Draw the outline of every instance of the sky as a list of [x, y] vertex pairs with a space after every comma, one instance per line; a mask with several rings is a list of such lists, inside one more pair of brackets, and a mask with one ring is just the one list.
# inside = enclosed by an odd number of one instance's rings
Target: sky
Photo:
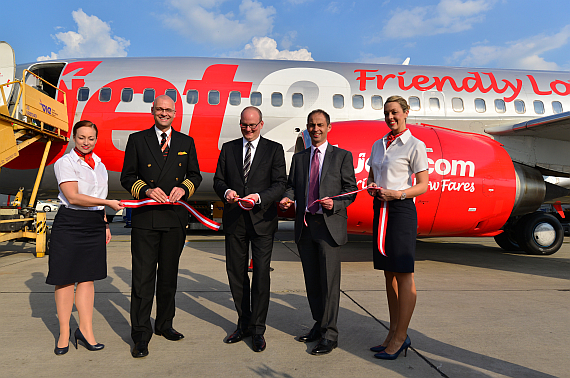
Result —
[[531, 69], [570, 71], [570, 0], [554, 0], [542, 2], [527, 0], [444, 0], [412, 1], [378, 0], [374, 1], [262, 0], [150, 0], [45, 1], [29, 0], [24, 4], [14, 1], [3, 4], [3, 14], [12, 16], [3, 18], [1, 38], [13, 46], [18, 64], [57, 58], [183, 56], [310, 60], [320, 61], [382, 63], [401, 64], [408, 56], [412, 65], [421, 65]]

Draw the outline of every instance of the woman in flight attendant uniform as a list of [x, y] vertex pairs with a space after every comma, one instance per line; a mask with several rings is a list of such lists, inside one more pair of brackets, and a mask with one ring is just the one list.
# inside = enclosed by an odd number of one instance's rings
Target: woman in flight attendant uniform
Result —
[[[383, 343], [370, 349], [377, 353], [373, 356], [382, 359], [396, 359], [400, 353], [411, 345], [407, 332], [416, 301], [416, 290], [414, 280], [414, 264], [417, 230], [417, 216], [413, 198], [426, 192], [428, 187], [428, 164], [425, 144], [413, 136], [406, 126], [406, 119], [410, 110], [406, 100], [399, 96], [390, 96], [384, 106], [385, 122], [392, 131], [374, 143], [368, 164], [370, 168], [368, 182], [369, 194], [374, 197], [374, 243], [373, 260], [375, 269], [384, 270], [390, 321], [389, 333]], [[384, 246], [378, 239], [378, 224], [386, 223]], [[415, 186], [411, 175], [415, 174]]]
[[92, 319], [94, 300], [94, 281], [106, 278], [107, 274], [106, 257], [106, 244], [112, 239], [107, 221], [104, 206], [108, 206], [115, 210], [122, 208], [120, 201], [106, 199], [108, 191], [108, 177], [106, 169], [100, 158], [93, 153], [98, 133], [96, 125], [89, 121], [85, 120], [76, 123], [73, 128], [73, 137], [75, 148], [56, 162], [54, 168], [59, 187], [59, 198], [63, 204], [56, 215], [52, 226], [50, 242], [49, 271], [46, 281], [47, 284], [55, 285], [55, 299], [60, 328], [60, 334], [54, 350], [55, 355], [62, 355], [68, 352], [71, 331], [69, 324], [74, 301], [79, 314], [79, 327], [74, 333], [75, 347], [80, 339], [87, 349], [93, 351], [103, 349], [104, 345], [96, 342], [92, 327]]

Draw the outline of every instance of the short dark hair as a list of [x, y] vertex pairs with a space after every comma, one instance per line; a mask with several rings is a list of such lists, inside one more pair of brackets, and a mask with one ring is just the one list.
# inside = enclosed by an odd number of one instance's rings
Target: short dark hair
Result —
[[311, 117], [316, 114], [321, 114], [325, 117], [327, 125], [330, 125], [330, 117], [328, 113], [321, 109], [318, 109], [311, 111], [307, 117], [307, 124], [308, 124]]
[[254, 106], [249, 106], [245, 108], [244, 108], [240, 114], [240, 122], [242, 117], [242, 116], [245, 111], [249, 109], [253, 109], [256, 110], [259, 116], [259, 122], [263, 121], [262, 120], [262, 113], [260, 109]]
[[74, 138], [76, 134], [78, 129], [82, 127], [90, 127], [94, 129], [96, 133], [96, 137], [98, 137], [98, 130], [96, 125], [90, 121], [86, 120], [80, 120], [82, 121], [78, 121], [73, 127], [73, 129], [72, 131]]

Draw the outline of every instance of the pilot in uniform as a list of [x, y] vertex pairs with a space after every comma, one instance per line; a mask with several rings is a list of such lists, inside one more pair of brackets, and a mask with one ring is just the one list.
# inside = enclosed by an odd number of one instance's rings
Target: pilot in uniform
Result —
[[[183, 206], [166, 204], [147, 206], [132, 209], [131, 252], [132, 256], [131, 333], [135, 346], [132, 352], [133, 357], [145, 357], [148, 353], [148, 344], [153, 334], [150, 318], [152, 308], [155, 285], [157, 306], [156, 319], [154, 329], [155, 333], [173, 341], [183, 339], [183, 335], [172, 328], [172, 322], [175, 311], [175, 299], [179, 259], [185, 240], [185, 231], [188, 220], [188, 212]], [[159, 202], [166, 202], [166, 196], [187, 200], [201, 183], [201, 177], [193, 138], [176, 131], [170, 127], [175, 114], [174, 102], [166, 96], [160, 96], [156, 98], [152, 111], [155, 118], [155, 127], [131, 134], [127, 143], [121, 179], [122, 186], [130, 192], [135, 199], [153, 198]]]

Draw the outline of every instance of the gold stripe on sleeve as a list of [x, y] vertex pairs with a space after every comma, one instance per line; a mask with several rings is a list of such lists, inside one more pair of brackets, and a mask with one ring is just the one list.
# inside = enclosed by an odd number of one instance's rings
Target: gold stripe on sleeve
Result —
[[135, 199], [139, 199], [140, 197], [140, 191], [146, 184], [145, 182], [141, 180], [137, 180], [133, 185], [131, 189], [131, 193]]
[[185, 179], [182, 183], [182, 185], [186, 186], [188, 189], [188, 193], [189, 191], [188, 197], [192, 196], [195, 190], [194, 184], [188, 179]]

